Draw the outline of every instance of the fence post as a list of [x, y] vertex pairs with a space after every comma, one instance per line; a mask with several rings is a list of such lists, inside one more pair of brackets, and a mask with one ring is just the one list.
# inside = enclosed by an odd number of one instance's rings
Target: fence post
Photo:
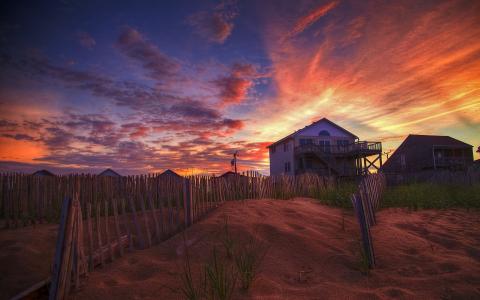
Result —
[[190, 179], [184, 178], [183, 183], [183, 189], [184, 207], [185, 223], [185, 227], [189, 227], [192, 223], [192, 209], [191, 184]]
[[74, 228], [78, 215], [77, 211], [79, 203], [77, 202], [73, 202], [70, 197], [66, 197], [62, 205], [61, 219], [57, 240], [52, 279], [52, 281], [49, 292], [49, 300], [59, 299], [63, 299], [68, 292], [72, 267], [72, 247], [73, 239], [78, 237], [74, 237]]

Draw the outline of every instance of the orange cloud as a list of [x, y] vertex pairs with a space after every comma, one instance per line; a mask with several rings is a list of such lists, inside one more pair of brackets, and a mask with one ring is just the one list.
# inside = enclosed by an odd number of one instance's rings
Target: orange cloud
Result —
[[0, 160], [3, 160], [19, 162], [26, 162], [31, 163], [48, 153], [44, 146], [36, 142], [24, 140], [18, 140], [0, 137]]
[[323, 16], [338, 5], [339, 1], [334, 1], [324, 5], [320, 6], [316, 8], [311, 11], [306, 15], [298, 19], [293, 29], [289, 32], [288, 37], [291, 37], [301, 33], [307, 28], [317, 21]]
[[[425, 3], [414, 8], [405, 2], [398, 2], [394, 5], [383, 3], [368, 4], [344, 3], [349, 13], [337, 15], [327, 14], [337, 3], [333, 2], [309, 13], [292, 27], [286, 20], [286, 16], [279, 15], [275, 26], [266, 27], [265, 40], [270, 58], [273, 63], [273, 79], [278, 92], [249, 118], [256, 120], [249, 128], [261, 128], [259, 136], [265, 140], [273, 140], [282, 137], [303, 126], [311, 120], [326, 116], [348, 127], [364, 139], [372, 139], [395, 135], [396, 140], [387, 142], [386, 147], [396, 148], [402, 137], [410, 133], [447, 134], [466, 138], [466, 142], [475, 145], [480, 144], [480, 137], [468, 127], [461, 127], [458, 120], [459, 116], [474, 124], [480, 124], [480, 28], [478, 24], [479, 2], [449, 1], [432, 5]], [[309, 27], [315, 28], [307, 39], [283, 40], [278, 38], [283, 32], [300, 33]], [[320, 27], [315, 23], [321, 16], [323, 21]], [[263, 116], [275, 116], [270, 119]]]

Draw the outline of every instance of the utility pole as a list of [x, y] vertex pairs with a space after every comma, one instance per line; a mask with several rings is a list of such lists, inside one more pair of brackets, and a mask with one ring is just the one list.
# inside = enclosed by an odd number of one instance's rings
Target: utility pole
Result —
[[231, 164], [234, 168], [235, 174], [237, 174], [237, 161], [238, 151], [235, 151], [233, 155], [233, 160], [232, 158]]
[[389, 154], [394, 151], [392, 150], [390, 150], [382, 153], [387, 156], [385, 157], [388, 159], [389, 158]]

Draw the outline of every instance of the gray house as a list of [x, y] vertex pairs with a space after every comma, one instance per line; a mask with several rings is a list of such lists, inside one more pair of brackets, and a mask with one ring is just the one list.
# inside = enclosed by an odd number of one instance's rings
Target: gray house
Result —
[[384, 173], [398, 173], [417, 172], [427, 170], [464, 170], [473, 163], [473, 146], [448, 136], [420, 135], [409, 135], [402, 143], [388, 160], [384, 164], [381, 169]]
[[369, 173], [372, 168], [378, 169], [382, 162], [382, 147], [380, 142], [376, 142], [360, 141], [356, 135], [327, 119], [323, 118], [275, 142], [268, 146], [270, 159], [270, 175], [278, 175], [282, 174], [291, 175], [295, 175], [305, 173], [314, 173], [322, 175], [349, 176], [355, 176]]

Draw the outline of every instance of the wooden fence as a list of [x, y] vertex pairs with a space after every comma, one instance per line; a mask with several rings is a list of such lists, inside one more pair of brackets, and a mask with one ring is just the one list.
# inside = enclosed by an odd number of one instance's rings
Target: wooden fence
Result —
[[[94, 175], [38, 176], [19, 174], [0, 174], [0, 222], [0, 226], [6, 228], [14, 228], [48, 222], [56, 223], [60, 220], [62, 202], [65, 197], [73, 198], [74, 193], [78, 194], [83, 217], [87, 218], [89, 210], [93, 216], [113, 215], [115, 208], [120, 214], [136, 212], [141, 213], [148, 210], [158, 211], [159, 228], [165, 233], [182, 226], [183, 197], [186, 192], [183, 186], [184, 179], [176, 176], [159, 176], [154, 174], [122, 177], [106, 177]], [[231, 175], [223, 177], [201, 176], [192, 176], [185, 178], [189, 184], [193, 199], [191, 214], [193, 221], [220, 202], [230, 200], [269, 198], [286, 199], [296, 196], [317, 197], [324, 191], [335, 186], [335, 179], [308, 174], [296, 177], [286, 176], [267, 177], [255, 172], [246, 172], [241, 175]]]
[[[197, 221], [225, 201], [264, 198], [286, 199], [299, 196], [317, 198], [327, 190], [335, 188], [336, 182], [334, 178], [312, 175], [267, 177], [254, 172], [247, 172], [241, 175], [231, 175], [222, 177], [202, 176], [179, 177], [175, 176], [159, 176], [154, 174], [122, 177], [107, 177], [88, 175], [73, 175], [54, 177], [37, 177], [29, 175], [11, 174], [0, 174], [1, 197], [0, 201], [1, 215], [7, 228], [12, 228], [45, 222], [60, 222], [52, 280], [42, 281], [43, 286], [50, 285], [50, 299], [63, 299], [72, 288], [77, 288], [80, 284], [80, 279], [96, 269], [124, 255], [126, 251], [148, 248], [166, 239]], [[359, 196], [368, 206], [363, 206], [367, 216], [378, 207], [380, 188], [377, 184], [379, 176], [372, 175], [361, 182]], [[37, 283], [34, 289], [40, 289]]]
[[363, 178], [359, 184], [358, 191], [351, 196], [353, 207], [359, 224], [362, 242], [363, 252], [368, 263], [368, 268], [373, 268], [375, 265], [375, 257], [371, 233], [370, 232], [370, 227], [376, 225], [376, 219], [375, 212], [380, 206], [380, 200], [386, 188], [386, 179], [384, 174], [372, 174]]

